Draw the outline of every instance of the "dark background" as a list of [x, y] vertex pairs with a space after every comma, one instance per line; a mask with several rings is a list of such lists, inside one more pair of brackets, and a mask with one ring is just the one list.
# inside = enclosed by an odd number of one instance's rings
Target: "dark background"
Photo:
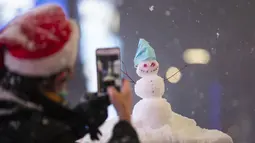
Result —
[[[206, 128], [215, 128], [220, 129], [232, 136], [235, 143], [254, 143], [255, 139], [254, 135], [255, 131], [255, 75], [255, 0], [126, 0], [123, 5], [119, 7], [121, 15], [121, 27], [120, 34], [125, 45], [124, 53], [122, 55], [130, 76], [137, 80], [138, 78], [133, 67], [133, 60], [136, 51], [139, 38], [144, 38], [149, 41], [156, 51], [157, 59], [160, 64], [160, 75], [164, 76], [167, 69], [171, 66], [175, 66], [181, 68], [185, 64], [181, 56], [186, 49], [193, 48], [202, 48], [208, 50], [211, 55], [211, 61], [206, 65], [189, 65], [182, 73], [182, 80], [176, 84], [166, 83], [166, 91], [165, 96], [172, 105], [173, 110], [176, 112], [196, 120], [199, 125]], [[84, 83], [83, 83], [80, 64], [78, 62], [77, 69], [77, 73], [70, 85], [71, 93], [76, 96], [69, 97], [71, 102], [74, 103], [78, 101], [81, 92], [84, 92]], [[71, 15], [77, 16], [74, 1], [70, 3], [71, 11]], [[155, 10], [150, 11], [149, 7], [153, 5]], [[165, 11], [170, 11], [171, 15], [167, 16]], [[135, 103], [139, 100], [136, 96]], [[217, 31], [220, 35], [217, 39]]]

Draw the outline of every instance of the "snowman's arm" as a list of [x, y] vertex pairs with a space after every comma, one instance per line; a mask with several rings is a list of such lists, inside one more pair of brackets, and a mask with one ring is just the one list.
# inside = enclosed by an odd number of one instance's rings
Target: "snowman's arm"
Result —
[[129, 78], [131, 83], [135, 84], [135, 81], [126, 73], [128, 72], [126, 72], [121, 69], [121, 71], [125, 76]]
[[164, 79], [165, 81], [172, 78], [173, 77], [178, 73], [184, 70], [188, 65], [187, 64], [179, 70], [169, 77], [165, 77]]
[[131, 83], [135, 84], [135, 81], [129, 76], [124, 62], [122, 61], [121, 61], [124, 67], [124, 70], [121, 69], [121, 71], [125, 76], [129, 78]]

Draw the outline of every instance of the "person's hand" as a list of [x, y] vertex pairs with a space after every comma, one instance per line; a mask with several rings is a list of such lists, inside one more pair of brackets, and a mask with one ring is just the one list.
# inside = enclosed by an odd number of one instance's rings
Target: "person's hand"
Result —
[[110, 97], [110, 99], [116, 110], [120, 119], [121, 120], [125, 120], [129, 122], [131, 121], [131, 117], [132, 101], [132, 93], [129, 81], [125, 80], [124, 79], [122, 87], [121, 92], [119, 92], [113, 87], [109, 87], [108, 89], [108, 93]]

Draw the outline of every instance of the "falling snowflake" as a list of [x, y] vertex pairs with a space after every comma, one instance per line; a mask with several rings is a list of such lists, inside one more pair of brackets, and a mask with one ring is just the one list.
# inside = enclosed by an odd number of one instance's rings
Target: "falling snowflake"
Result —
[[200, 14], [200, 15], [204, 15], [201, 11]]
[[173, 24], [175, 21], [176, 20], [172, 20]]
[[168, 9], [171, 11], [175, 10], [176, 8], [172, 6]]
[[211, 50], [212, 54], [216, 54], [216, 48], [211, 48]]
[[251, 48], [250, 53], [252, 54], [254, 52], [254, 48]]
[[168, 16], [172, 15], [171, 14], [171, 12], [167, 10], [166, 12], [165, 10], [165, 15]]
[[129, 15], [129, 13], [126, 13], [126, 15]]
[[232, 106], [235, 107], [239, 105], [239, 101], [237, 100], [233, 100], [232, 102]]
[[152, 11], [154, 10], [154, 5], [153, 5], [149, 7], [149, 10]]
[[35, 45], [35, 43], [33, 42], [28, 42], [27, 45], [27, 49], [31, 51], [35, 51], [36, 50]]
[[134, 32], [136, 33], [137, 36], [139, 33], [139, 31]]
[[225, 72], [225, 75], [229, 75], [229, 73], [227, 72]]
[[236, 5], [237, 9], [239, 6], [240, 5]]
[[196, 20], [197, 23], [200, 23], [200, 20]]
[[49, 120], [45, 118], [43, 119], [42, 120], [42, 124], [44, 125], [48, 125], [49, 124]]
[[9, 83], [12, 85], [16, 84], [15, 83], [15, 78], [10, 78]]
[[216, 38], [218, 39], [220, 35], [220, 33], [218, 31], [216, 34]]
[[202, 99], [204, 99], [204, 93], [200, 92], [199, 94], [199, 98]]
[[195, 113], [195, 111], [192, 111], [191, 114], [194, 115]]

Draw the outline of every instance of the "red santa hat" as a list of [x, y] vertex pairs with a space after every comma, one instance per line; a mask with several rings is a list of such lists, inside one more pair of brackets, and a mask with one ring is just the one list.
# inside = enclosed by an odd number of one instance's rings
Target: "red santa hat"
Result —
[[0, 53], [3, 56], [0, 65], [3, 64], [8, 68], [8, 70], [22, 75], [37, 76], [48, 76], [58, 72], [65, 68], [72, 67], [75, 63], [77, 55], [78, 44], [79, 38], [79, 30], [77, 25], [74, 21], [67, 19], [61, 7], [57, 5], [49, 4], [50, 5], [45, 5], [35, 8], [20, 16], [11, 21], [0, 33], [0, 44], [1, 48], [5, 47], [7, 48], [4, 53]]

